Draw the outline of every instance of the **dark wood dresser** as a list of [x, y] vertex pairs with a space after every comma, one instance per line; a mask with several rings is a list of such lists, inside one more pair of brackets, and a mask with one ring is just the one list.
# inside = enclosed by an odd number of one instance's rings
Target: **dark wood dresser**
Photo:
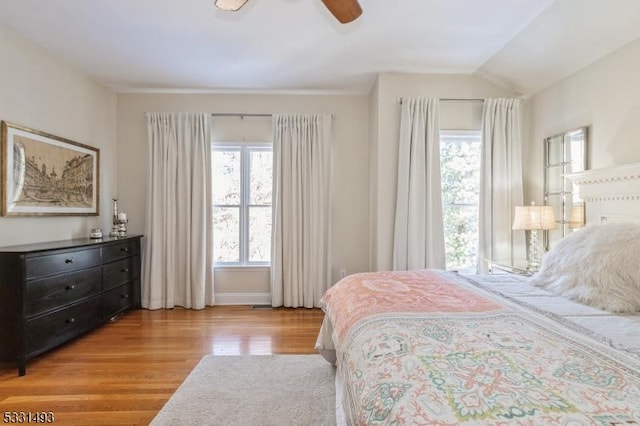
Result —
[[121, 238], [79, 239], [5, 247], [0, 247], [0, 359], [4, 361], [16, 361], [19, 375], [25, 375], [27, 360], [99, 326], [127, 310], [140, 307], [140, 235]]

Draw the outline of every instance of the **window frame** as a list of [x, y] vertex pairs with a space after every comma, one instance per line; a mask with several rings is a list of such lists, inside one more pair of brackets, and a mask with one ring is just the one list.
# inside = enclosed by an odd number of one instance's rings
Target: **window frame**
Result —
[[[238, 252], [239, 258], [239, 262], [220, 262], [213, 260], [213, 266], [217, 269], [228, 268], [232, 269], [251, 268], [263, 268], [271, 266], [271, 261], [250, 261], [249, 258], [249, 213], [251, 207], [272, 207], [272, 204], [250, 204], [251, 198], [250, 178], [251, 166], [251, 152], [269, 152], [273, 153], [273, 144], [270, 142], [212, 142], [211, 147], [212, 156], [215, 151], [234, 151], [240, 153], [240, 204], [216, 204], [212, 199], [212, 221], [213, 219], [213, 209], [218, 208], [231, 207], [239, 209], [239, 248]], [[212, 196], [214, 183], [212, 179]]]

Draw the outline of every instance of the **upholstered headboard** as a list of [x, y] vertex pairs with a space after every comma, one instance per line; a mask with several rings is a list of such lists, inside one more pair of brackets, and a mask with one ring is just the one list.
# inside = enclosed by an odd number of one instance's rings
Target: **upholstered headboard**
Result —
[[577, 186], [579, 195], [586, 205], [586, 223], [621, 222], [633, 222], [640, 223], [640, 163], [630, 163], [606, 168], [589, 170], [566, 176]]

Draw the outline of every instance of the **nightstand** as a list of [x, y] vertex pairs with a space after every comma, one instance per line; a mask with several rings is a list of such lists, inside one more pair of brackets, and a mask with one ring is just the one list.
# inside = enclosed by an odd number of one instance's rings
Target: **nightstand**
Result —
[[491, 274], [500, 273], [510, 273], [520, 275], [528, 276], [532, 276], [538, 270], [527, 267], [527, 259], [500, 259], [496, 260], [486, 259]]

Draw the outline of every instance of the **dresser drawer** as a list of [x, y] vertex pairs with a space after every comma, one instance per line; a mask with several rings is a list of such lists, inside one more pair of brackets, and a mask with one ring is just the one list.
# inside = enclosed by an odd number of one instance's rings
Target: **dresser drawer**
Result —
[[103, 262], [106, 263], [126, 257], [138, 254], [139, 248], [137, 240], [130, 241], [125, 241], [119, 244], [115, 244], [104, 247], [102, 252]]
[[102, 298], [98, 296], [81, 303], [51, 314], [27, 321], [25, 325], [25, 351], [27, 355], [46, 350], [70, 339], [94, 327], [98, 324], [102, 322], [101, 311], [102, 313]]
[[102, 288], [102, 282], [101, 267], [97, 266], [92, 268], [73, 272], [66, 274], [53, 276], [48, 278], [33, 280], [26, 283], [25, 306], [25, 315], [30, 316], [63, 306], [99, 293]]
[[134, 294], [133, 283], [130, 282], [126, 284], [108, 291], [104, 293], [103, 304], [104, 317], [107, 319], [112, 317], [118, 313], [130, 307], [134, 304], [135, 295]]
[[33, 278], [68, 272], [93, 267], [101, 264], [101, 258], [100, 247], [96, 249], [73, 251], [43, 256], [31, 257], [26, 259], [26, 279], [28, 280]]
[[134, 279], [138, 277], [139, 273], [138, 268], [139, 259], [137, 255], [104, 265], [103, 266], [103, 290], [107, 290], [118, 286]]

